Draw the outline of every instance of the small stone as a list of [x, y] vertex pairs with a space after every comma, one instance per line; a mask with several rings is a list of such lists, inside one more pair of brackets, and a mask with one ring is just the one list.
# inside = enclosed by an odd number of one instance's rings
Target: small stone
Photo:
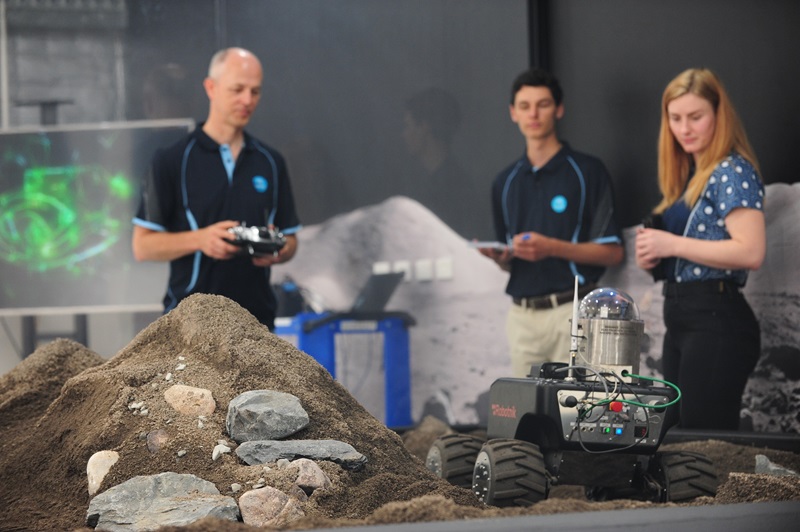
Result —
[[301, 458], [292, 462], [286, 469], [295, 469], [299, 472], [294, 484], [308, 495], [319, 489], [327, 488], [331, 486], [331, 482], [329, 478], [319, 466], [316, 462], [305, 458]]
[[294, 483], [288, 491], [288, 495], [296, 499], [301, 502], [306, 502], [308, 499], [308, 494], [298, 485]]
[[247, 525], [268, 528], [278, 528], [304, 516], [300, 502], [275, 488], [268, 487], [251, 490], [241, 495], [239, 502], [242, 520]]
[[778, 476], [793, 476], [797, 477], [798, 473], [790, 469], [772, 462], [765, 455], [757, 454], [755, 458], [756, 459], [755, 472], [757, 474], [768, 474]]
[[175, 369], [177, 371], [181, 371], [185, 369], [186, 368], [186, 364], [178, 364]]
[[90, 496], [96, 494], [100, 487], [104, 478], [110, 470], [113, 465], [118, 461], [119, 455], [116, 451], [106, 450], [92, 454], [87, 463], [87, 468], [88, 490]]
[[234, 493], [238, 493], [240, 490], [241, 492], [242, 487], [241, 485], [237, 483], [233, 483], [232, 485], [231, 483], [231, 491]]
[[147, 442], [147, 447], [149, 452], [154, 454], [160, 451], [169, 440], [168, 433], [163, 429], [158, 429], [160, 430], [153, 431], [147, 434], [146, 438]]
[[180, 457], [186, 456], [185, 455], [189, 452], [186, 450], [182, 450], [184, 449], [177, 451], [177, 456]]
[[177, 384], [167, 389], [164, 393], [164, 398], [171, 407], [182, 414], [194, 416], [199, 416], [201, 420], [205, 421], [207, 415], [211, 414], [215, 411], [216, 405], [211, 391], [206, 389]]
[[224, 445], [216, 445], [212, 452], [212, 460], [215, 461], [223, 454], [230, 453], [231, 448]]

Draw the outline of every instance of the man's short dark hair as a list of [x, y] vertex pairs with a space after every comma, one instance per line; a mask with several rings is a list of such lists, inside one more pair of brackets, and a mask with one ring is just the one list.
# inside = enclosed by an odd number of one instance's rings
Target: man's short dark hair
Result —
[[535, 87], [542, 86], [547, 87], [550, 91], [557, 106], [560, 105], [563, 99], [563, 92], [557, 78], [547, 71], [540, 69], [530, 69], [518, 75], [514, 81], [512, 86], [511, 97], [511, 105], [513, 105], [517, 92], [524, 86], [531, 86]]

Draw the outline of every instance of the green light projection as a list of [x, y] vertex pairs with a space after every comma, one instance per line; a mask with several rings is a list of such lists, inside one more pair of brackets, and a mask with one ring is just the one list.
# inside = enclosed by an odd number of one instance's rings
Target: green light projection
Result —
[[67, 124], [62, 126], [0, 130], [0, 310], [70, 307], [123, 307], [128, 305], [157, 304], [163, 297], [166, 264], [135, 262], [131, 248], [132, 222], [139, 204], [142, 181], [148, 174], [153, 155], [157, 150], [175, 144], [194, 128], [192, 120], [173, 120], [88, 124]]
[[44, 271], [60, 268], [79, 274], [82, 262], [109, 249], [120, 238], [123, 226], [118, 216], [129, 212], [128, 205], [136, 189], [131, 179], [122, 174], [111, 174], [99, 166], [66, 165], [62, 166], [32, 166], [24, 169], [21, 188], [0, 195], [0, 259], [26, 268], [32, 271]]

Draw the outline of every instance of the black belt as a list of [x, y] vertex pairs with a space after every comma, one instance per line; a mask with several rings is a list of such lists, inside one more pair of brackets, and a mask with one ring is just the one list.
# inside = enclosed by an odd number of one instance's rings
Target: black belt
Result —
[[[530, 308], [538, 310], [542, 310], [555, 308], [563, 304], [573, 301], [574, 295], [574, 291], [564, 291], [566, 292], [554, 293], [548, 295], [518, 298], [513, 298], [513, 303], [524, 308]], [[582, 298], [597, 287], [593, 284], [589, 284], [578, 289], [578, 297]]]
[[722, 294], [738, 294], [740, 289], [739, 285], [731, 281], [721, 280], [711, 280], [707, 281], [700, 281], [683, 283], [669, 282], [664, 282], [662, 290], [662, 294], [667, 297], [675, 297], [697, 295]]

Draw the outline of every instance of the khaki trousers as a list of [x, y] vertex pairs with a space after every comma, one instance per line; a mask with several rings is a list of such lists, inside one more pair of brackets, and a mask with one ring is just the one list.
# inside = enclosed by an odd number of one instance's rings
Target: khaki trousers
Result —
[[570, 337], [570, 321], [572, 317], [572, 304], [566, 303], [551, 309], [538, 310], [527, 308], [512, 304], [507, 316], [506, 331], [511, 354], [512, 376], [522, 378], [528, 375], [532, 364], [541, 364], [545, 362], [569, 362], [571, 342]]

